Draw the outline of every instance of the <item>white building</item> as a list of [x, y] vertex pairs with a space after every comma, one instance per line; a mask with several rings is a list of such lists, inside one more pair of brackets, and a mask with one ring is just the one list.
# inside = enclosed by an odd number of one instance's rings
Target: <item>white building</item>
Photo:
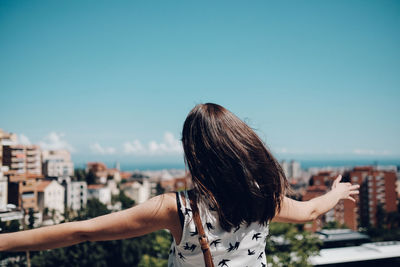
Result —
[[292, 160], [290, 163], [289, 170], [290, 168], [291, 177], [294, 178], [299, 178], [301, 175], [301, 170], [300, 163], [296, 161]]
[[134, 200], [136, 204], [139, 204], [144, 202], [150, 198], [151, 196], [151, 191], [152, 187], [150, 182], [146, 179], [143, 179], [142, 184], [138, 181], [132, 181], [121, 184], [121, 189], [124, 191], [125, 195], [129, 197]]
[[292, 178], [298, 178], [302, 176], [302, 173], [300, 163], [296, 161], [292, 160], [289, 162], [283, 160], [279, 162], [287, 178], [291, 179]]
[[106, 205], [110, 205], [111, 203], [111, 192], [110, 188], [105, 185], [101, 184], [93, 184], [87, 186], [88, 192], [88, 199], [91, 198], [95, 198], [99, 200], [101, 202]]
[[65, 191], [64, 187], [54, 180], [50, 181], [45, 180], [40, 182], [37, 186], [38, 198], [38, 206], [40, 211], [43, 212], [47, 208], [51, 216], [53, 209], [55, 212], [55, 216], [54, 220], [58, 223], [62, 220], [62, 215], [64, 212], [65, 203], [64, 200], [65, 195]]
[[7, 177], [2, 174], [7, 171], [8, 171], [8, 167], [6, 166], [0, 166], [0, 210], [6, 210], [6, 206], [8, 203], [8, 184]]
[[71, 160], [70, 152], [66, 150], [46, 150], [42, 151], [43, 173], [45, 176], [49, 177], [68, 176], [72, 176], [74, 173], [74, 166]]
[[73, 181], [71, 184], [70, 202], [70, 206], [69, 207], [73, 210], [79, 210], [84, 207], [86, 206], [87, 200], [87, 194], [88, 190], [87, 187], [87, 183], [83, 181]]
[[57, 178], [57, 181], [64, 187], [65, 191], [65, 200], [66, 207], [67, 207], [73, 210], [79, 210], [83, 207], [86, 206], [87, 200], [87, 183], [84, 181], [72, 181], [70, 176], [61, 176]]

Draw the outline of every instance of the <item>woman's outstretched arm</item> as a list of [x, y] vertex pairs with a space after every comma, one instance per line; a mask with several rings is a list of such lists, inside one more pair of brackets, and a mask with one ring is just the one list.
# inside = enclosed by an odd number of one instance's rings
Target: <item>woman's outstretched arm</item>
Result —
[[4, 234], [0, 234], [0, 251], [42, 250], [68, 246], [87, 241], [91, 241], [112, 240], [128, 238], [139, 236], [162, 229], [168, 229], [174, 232], [174, 226], [177, 220], [179, 222], [176, 205], [175, 196], [172, 192], [172, 194], [166, 194], [155, 197], [141, 204], [131, 208], [83, 221], [72, 222], [30, 230]]
[[284, 196], [282, 203], [280, 212], [276, 215], [272, 221], [279, 222], [292, 222], [296, 223], [307, 222], [315, 219], [319, 216], [327, 212], [331, 209], [342, 199], [348, 199], [355, 202], [353, 196], [359, 193], [358, 189], [360, 185], [353, 185], [349, 183], [339, 183], [342, 177], [340, 174], [333, 183], [331, 191], [321, 196], [312, 199], [308, 201], [297, 201]]

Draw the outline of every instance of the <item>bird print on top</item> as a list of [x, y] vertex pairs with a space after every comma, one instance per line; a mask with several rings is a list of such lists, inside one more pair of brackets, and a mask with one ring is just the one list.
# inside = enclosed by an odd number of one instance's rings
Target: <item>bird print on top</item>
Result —
[[229, 245], [229, 249], [228, 247], [227, 252], [231, 252], [233, 250], [237, 250], [239, 247], [240, 242], [236, 242], [233, 246], [230, 242]]
[[184, 250], [189, 250], [193, 252], [194, 250], [197, 246], [194, 244], [193, 243], [190, 247], [187, 241], [184, 247]]
[[231, 261], [228, 259], [225, 259], [221, 260], [218, 264], [218, 266], [225, 267], [223, 266], [229, 267], [226, 262]]
[[252, 240], [254, 240], [254, 238], [257, 242], [260, 237], [261, 239], [261, 233], [257, 233], [253, 235]]
[[182, 254], [180, 251], [178, 254], [179, 258], [183, 260], [184, 261], [186, 259]]
[[193, 211], [192, 210], [188, 208], [185, 208], [185, 214], [184, 212], [185, 216], [188, 215], [189, 217], [190, 214], [188, 213]]
[[262, 267], [266, 267], [266, 263], [265, 265], [262, 261], [261, 263]]
[[198, 231], [196, 226], [195, 228], [195, 230], [193, 233], [191, 230], [190, 235], [190, 236], [194, 236], [198, 235]]
[[207, 221], [206, 226], [208, 230], [208, 231], [213, 230], [216, 228], [210, 223], [208, 222]]
[[257, 259], [262, 259], [263, 255], [264, 252], [261, 252], [258, 257]]
[[237, 226], [234, 231], [235, 234], [240, 228], [240, 226]]
[[252, 250], [248, 249], [248, 255], [254, 255], [255, 254], [255, 250]]
[[210, 243], [210, 248], [213, 244], [215, 248], [218, 246], [216, 245], [221, 243], [221, 239], [217, 239], [215, 240]]

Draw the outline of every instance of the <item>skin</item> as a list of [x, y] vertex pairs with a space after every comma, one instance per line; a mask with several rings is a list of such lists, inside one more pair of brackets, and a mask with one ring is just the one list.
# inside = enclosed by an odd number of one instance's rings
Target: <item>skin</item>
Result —
[[[122, 239], [140, 236], [162, 229], [167, 229], [171, 232], [178, 245], [181, 240], [182, 232], [177, 207], [175, 193], [167, 193], [153, 198], [141, 204], [125, 210], [101, 216], [88, 220], [76, 222], [72, 222], [29, 230], [12, 233], [0, 234], [0, 251], [21, 251], [30, 250], [35, 251], [68, 246], [87, 241], [98, 241]], [[349, 183], [340, 183], [341, 178], [340, 174], [333, 183], [332, 190], [322, 196], [306, 201], [296, 201], [286, 197], [282, 201], [282, 206], [280, 212], [274, 217], [273, 221], [282, 222], [307, 222], [315, 219], [332, 208], [342, 199], [348, 199], [355, 201], [353, 196], [358, 194], [358, 185], [352, 185]]]

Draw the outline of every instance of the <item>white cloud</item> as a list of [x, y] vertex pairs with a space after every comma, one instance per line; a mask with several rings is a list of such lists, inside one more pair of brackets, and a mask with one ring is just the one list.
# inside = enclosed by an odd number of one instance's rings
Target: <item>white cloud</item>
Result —
[[103, 155], [111, 155], [116, 153], [116, 149], [113, 147], [104, 147], [99, 144], [100, 143], [97, 143], [90, 145], [90, 148], [93, 153]]
[[29, 139], [26, 135], [22, 134], [21, 133], [18, 137], [18, 143], [22, 145], [31, 145], [31, 143]]
[[64, 138], [65, 135], [63, 133], [51, 132], [46, 136], [45, 136], [43, 140], [39, 142], [40, 147], [44, 150], [59, 150], [63, 149], [67, 150], [71, 152], [76, 152], [75, 148], [68, 143]]
[[123, 145], [123, 147], [124, 153], [128, 154], [143, 153], [145, 150], [144, 146], [143, 146], [139, 140], [135, 140], [132, 142], [125, 142]]
[[379, 151], [371, 149], [358, 149], [358, 148], [353, 150], [353, 153], [357, 155], [376, 155], [381, 156], [385, 155], [389, 155], [393, 154], [391, 152], [387, 150], [383, 150]]
[[182, 146], [180, 141], [176, 138], [175, 138], [173, 134], [169, 132], [165, 132], [164, 136], [163, 141], [159, 142], [153, 140], [149, 142], [147, 146], [142, 144], [142, 142], [137, 139], [131, 142], [124, 142], [123, 147], [124, 153], [129, 154], [152, 155], [178, 154], [182, 154], [183, 152]]

